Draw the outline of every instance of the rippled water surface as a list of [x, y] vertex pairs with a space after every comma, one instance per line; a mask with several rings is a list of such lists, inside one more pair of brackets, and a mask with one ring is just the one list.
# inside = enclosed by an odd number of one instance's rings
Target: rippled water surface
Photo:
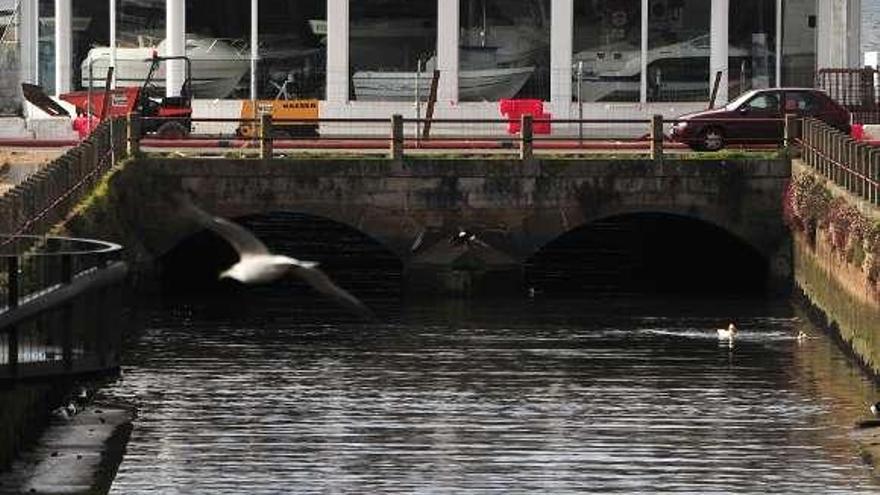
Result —
[[[127, 357], [124, 377], [104, 393], [108, 398], [136, 403], [140, 412], [112, 494], [324, 493], [637, 493], [879, 493], [851, 440], [852, 425], [873, 389], [824, 336], [792, 314], [790, 306], [699, 301], [671, 304], [660, 301], [572, 303], [516, 300], [481, 303], [454, 302], [404, 305], [376, 303], [384, 323], [342, 322], [330, 306], [292, 301], [281, 292], [266, 291], [208, 303], [180, 299], [146, 311], [146, 328]], [[713, 331], [735, 314], [745, 331], [732, 347], [718, 341]], [[800, 344], [791, 335], [802, 328], [814, 337]]]

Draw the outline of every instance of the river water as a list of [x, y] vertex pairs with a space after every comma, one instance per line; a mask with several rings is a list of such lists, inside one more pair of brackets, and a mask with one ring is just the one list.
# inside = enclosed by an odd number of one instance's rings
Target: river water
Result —
[[[357, 323], [321, 300], [295, 300], [283, 289], [262, 289], [202, 298], [176, 297], [154, 304], [142, 312], [144, 327], [125, 359], [124, 376], [102, 392], [102, 399], [136, 404], [139, 413], [111, 494], [425, 493], [880, 493], [852, 440], [853, 427], [876, 391], [837, 346], [786, 302], [695, 299], [671, 301], [637, 298], [568, 301], [547, 297], [471, 302], [456, 300], [425, 303], [373, 300], [380, 323]], [[713, 330], [735, 317], [743, 332], [731, 346], [718, 340]], [[811, 335], [801, 343], [792, 337], [800, 329]]]

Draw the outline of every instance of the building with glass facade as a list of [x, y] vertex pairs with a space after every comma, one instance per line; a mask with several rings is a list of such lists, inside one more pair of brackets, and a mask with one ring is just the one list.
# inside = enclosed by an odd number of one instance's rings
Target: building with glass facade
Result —
[[[626, 117], [660, 113], [669, 114], [706, 106], [716, 74], [721, 73], [717, 100], [726, 101], [749, 89], [780, 85], [812, 86], [817, 68], [859, 66], [860, 0], [249, 0], [22, 0], [20, 9], [22, 80], [39, 83], [54, 94], [103, 84], [108, 65], [116, 66], [116, 85], [135, 85], [145, 76], [145, 61], [152, 52], [190, 57], [197, 112], [216, 116], [235, 111], [234, 101], [255, 98], [315, 98], [321, 100], [322, 117], [385, 117], [393, 113], [411, 114], [427, 101], [434, 71], [438, 70], [437, 117], [497, 117], [500, 98], [534, 98], [544, 100], [555, 117]], [[160, 78], [170, 94], [179, 91], [184, 75], [180, 66], [169, 65]]]

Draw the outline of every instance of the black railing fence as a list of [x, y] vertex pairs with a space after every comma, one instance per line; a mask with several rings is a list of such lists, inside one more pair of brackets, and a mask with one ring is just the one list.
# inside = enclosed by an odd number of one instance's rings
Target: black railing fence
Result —
[[800, 136], [803, 153], [803, 161], [816, 171], [856, 196], [876, 206], [880, 204], [880, 149], [858, 141], [817, 119], [808, 118], [803, 120]]
[[121, 247], [111, 243], [81, 239], [33, 236], [0, 236], [0, 380], [40, 378], [107, 371], [118, 367], [121, 335], [121, 286], [127, 271], [125, 263], [121, 261]]

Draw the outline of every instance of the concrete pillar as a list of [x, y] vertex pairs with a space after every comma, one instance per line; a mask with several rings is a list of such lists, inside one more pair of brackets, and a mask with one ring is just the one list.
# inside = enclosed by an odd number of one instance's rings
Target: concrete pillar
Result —
[[641, 63], [640, 86], [640, 103], [647, 103], [647, 80], [648, 74], [647, 67], [648, 65], [647, 60], [649, 29], [649, 4], [648, 0], [641, 0], [641, 15], [640, 30], [641, 50], [640, 59]]
[[258, 45], [259, 37], [259, 30], [258, 25], [259, 15], [258, 0], [251, 0], [251, 8], [250, 12], [251, 20], [250, 28], [251, 32], [250, 69], [250, 99], [255, 100], [257, 97], [257, 62], [259, 55], [259, 49]]
[[708, 76], [709, 83], [714, 85], [715, 75], [720, 70], [722, 74], [716, 98], [716, 106], [723, 106], [728, 100], [728, 91], [729, 71], [728, 67], [729, 49], [728, 23], [729, 13], [729, 0], [711, 0], [710, 39], [710, 72]]
[[72, 5], [71, 0], [55, 0], [55, 95], [70, 92], [71, 88], [72, 54]]
[[551, 54], [550, 95], [553, 117], [562, 118], [569, 118], [572, 99], [573, 21], [573, 0], [554, 0], [551, 5]]
[[854, 68], [859, 68], [862, 66], [861, 53], [861, 6], [862, 0], [847, 0], [847, 26], [846, 30], [847, 36], [846, 42], [847, 44], [847, 67]]
[[856, 68], [861, 65], [860, 48], [861, 18], [861, 0], [817, 0], [817, 64], [819, 69], [826, 68]]
[[[185, 56], [186, 5], [184, 0], [166, 0], [166, 29], [165, 56]], [[166, 62], [166, 96], [171, 97], [180, 96], [181, 90], [186, 77], [186, 63], [180, 60]]]
[[782, 60], [783, 54], [782, 50], [783, 44], [783, 0], [776, 0], [775, 11], [775, 33], [774, 37], [775, 41], [775, 87], [782, 87]]
[[20, 40], [21, 62], [21, 81], [34, 84], [38, 84], [38, 59], [39, 27], [38, 22], [39, 16], [38, 2], [35, 0], [21, 2], [20, 13]]
[[111, 88], [116, 88], [116, 82], [117, 76], [116, 72], [117, 62], [117, 19], [116, 4], [117, 0], [109, 0], [109, 14], [110, 62], [110, 67], [114, 68], [111, 83]]
[[437, 67], [440, 72], [440, 76], [438, 88], [438, 101], [442, 102], [457, 103], [459, 98], [459, 44], [460, 8], [458, 0], [438, 0], [437, 43]]
[[326, 101], [336, 103], [347, 103], [349, 94], [349, 0], [327, 0], [327, 34]]

